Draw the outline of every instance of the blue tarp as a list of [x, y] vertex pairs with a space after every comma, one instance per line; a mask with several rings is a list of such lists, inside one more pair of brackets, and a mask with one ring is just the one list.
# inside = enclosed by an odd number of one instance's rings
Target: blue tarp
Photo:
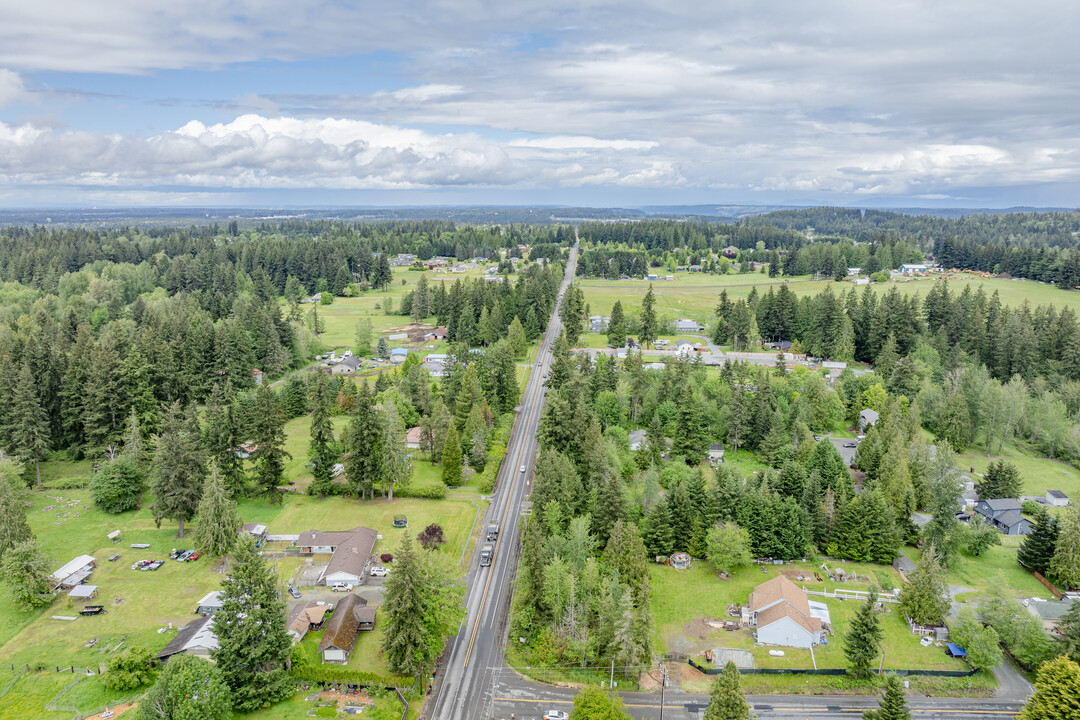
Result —
[[954, 643], [946, 643], [949, 654], [955, 657], [966, 657], [967, 654], [965, 649], [961, 647]]

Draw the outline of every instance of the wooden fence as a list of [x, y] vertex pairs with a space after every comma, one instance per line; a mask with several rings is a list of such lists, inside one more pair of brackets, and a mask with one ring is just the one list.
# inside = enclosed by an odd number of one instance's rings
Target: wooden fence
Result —
[[1038, 571], [1032, 571], [1033, 576], [1041, 583], [1059, 600], [1063, 598], [1064, 594], [1061, 592]]

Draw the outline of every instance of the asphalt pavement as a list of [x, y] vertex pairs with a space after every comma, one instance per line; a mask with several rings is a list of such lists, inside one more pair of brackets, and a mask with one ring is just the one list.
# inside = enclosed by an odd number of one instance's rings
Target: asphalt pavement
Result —
[[[494, 700], [494, 679], [496, 670], [503, 667], [503, 641], [505, 637], [505, 621], [518, 560], [520, 512], [530, 490], [537, 447], [536, 435], [543, 403], [543, 376], [550, 365], [550, 349], [561, 330], [558, 313], [564, 291], [574, 277], [578, 249], [576, 245], [571, 252], [560, 292], [537, 357], [538, 366], [531, 374], [525, 387], [511, 435], [484, 523], [496, 521], [502, 525], [490, 567], [478, 567], [479, 550], [485, 543], [479, 541], [467, 579], [466, 603], [467, 615], [458, 634], [450, 640], [434, 689], [435, 697], [429, 717], [441, 720], [459, 720], [491, 717]], [[522, 465], [526, 465], [526, 473], [519, 472]]]

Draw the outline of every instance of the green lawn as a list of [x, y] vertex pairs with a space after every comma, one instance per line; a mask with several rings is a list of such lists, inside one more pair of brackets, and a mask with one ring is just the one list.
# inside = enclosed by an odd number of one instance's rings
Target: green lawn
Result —
[[979, 473], [985, 473], [990, 462], [1003, 459], [1017, 467], [1023, 481], [1022, 495], [1044, 495], [1047, 489], [1060, 489], [1075, 501], [1080, 501], [1080, 470], [1057, 460], [1032, 457], [1016, 454], [1009, 454], [988, 458], [984, 455], [966, 453], [958, 456], [958, 462], [963, 468], [972, 467]]
[[[652, 281], [658, 316], [663, 320], [687, 317], [705, 322], [711, 322], [720, 292], [726, 289], [730, 298], [745, 298], [755, 286], [760, 294], [784, 282], [785, 278], [770, 278], [759, 273], [719, 275], [707, 275], [699, 273], [675, 273], [675, 281]], [[1080, 293], [1062, 290], [1054, 286], [1027, 280], [1009, 280], [994, 278], [981, 278], [967, 273], [949, 277], [950, 289], [958, 293], [969, 283], [975, 291], [981, 284], [988, 295], [997, 290], [1004, 304], [1017, 307], [1027, 300], [1033, 305], [1052, 304], [1058, 308], [1069, 307], [1080, 312]], [[624, 281], [585, 278], [578, 281], [593, 314], [609, 315], [615, 300], [621, 301], [625, 311], [637, 314], [649, 283], [639, 279]], [[798, 296], [817, 294], [827, 286], [832, 286], [836, 292], [853, 286], [850, 282], [838, 283], [831, 280], [813, 280], [806, 276], [789, 278], [791, 290]], [[917, 294], [925, 295], [936, 279], [909, 279], [871, 286], [878, 292], [884, 292], [895, 286], [904, 295]]]

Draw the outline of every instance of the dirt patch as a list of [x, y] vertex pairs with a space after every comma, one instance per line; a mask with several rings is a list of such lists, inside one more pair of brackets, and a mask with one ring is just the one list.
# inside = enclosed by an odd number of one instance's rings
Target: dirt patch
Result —
[[812, 582], [823, 582], [824, 578], [819, 571], [816, 575], [805, 570], [800, 571], [792, 570], [784, 570], [780, 572], [790, 580], [795, 583]]
[[185, 587], [181, 592], [182, 595], [187, 595], [197, 593], [198, 589], [194, 587]]
[[122, 605], [125, 601], [123, 597], [117, 596], [112, 600], [112, 606], [118, 606]]
[[689, 638], [703, 639], [722, 630], [709, 624], [709, 620], [703, 617], [699, 617], [684, 625], [683, 632]]
[[362, 690], [351, 692], [341, 692], [330, 690], [324, 690], [319, 693], [320, 699], [324, 701], [336, 701], [339, 710], [342, 710], [347, 704], [350, 705], [366, 704], [373, 705], [375, 701]]
[[677, 670], [677, 681], [680, 685], [685, 682], [690, 682], [699, 681], [708, 677], [705, 674], [693, 667], [687, 663], [679, 663], [674, 666]]
[[660, 670], [657, 668], [645, 673], [641, 673], [638, 678], [639, 688], [641, 692], [651, 692], [659, 690], [661, 682], [660, 677]]
[[83, 720], [109, 720], [118, 716], [138, 706], [138, 703], [132, 703], [128, 704], [122, 704], [110, 707], [107, 710], [112, 714], [105, 718], [103, 713], [88, 716]]

